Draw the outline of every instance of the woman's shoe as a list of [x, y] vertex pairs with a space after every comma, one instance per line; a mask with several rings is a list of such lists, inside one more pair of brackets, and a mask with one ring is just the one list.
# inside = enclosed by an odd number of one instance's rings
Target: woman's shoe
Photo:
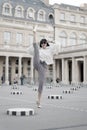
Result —
[[40, 108], [41, 108], [41, 106], [39, 102], [37, 101], [36, 100], [37, 107]]
[[39, 108], [41, 108], [41, 105], [36, 106]]

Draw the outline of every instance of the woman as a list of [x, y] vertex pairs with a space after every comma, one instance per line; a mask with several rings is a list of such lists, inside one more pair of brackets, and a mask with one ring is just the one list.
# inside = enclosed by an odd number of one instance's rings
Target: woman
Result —
[[42, 93], [44, 83], [45, 79], [45, 74], [47, 66], [48, 65], [53, 64], [53, 56], [54, 54], [58, 54], [58, 48], [59, 50], [58, 45], [59, 44], [52, 44], [52, 42], [50, 46], [50, 43], [49, 45], [46, 39], [42, 39], [40, 42], [40, 49], [38, 46], [36, 42], [36, 30], [33, 31], [34, 35], [34, 40], [33, 47], [32, 49], [32, 45], [28, 48], [28, 52], [32, 55], [34, 56], [34, 68], [37, 70], [39, 78], [39, 82], [38, 93], [37, 106], [38, 108], [42, 107], [40, 105]]

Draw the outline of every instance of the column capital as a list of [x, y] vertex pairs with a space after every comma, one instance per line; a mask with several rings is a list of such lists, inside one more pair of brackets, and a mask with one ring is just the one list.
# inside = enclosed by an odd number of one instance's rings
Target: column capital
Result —
[[20, 59], [22, 59], [22, 56], [17, 57]]
[[84, 55], [83, 58], [87, 58], [87, 55]]

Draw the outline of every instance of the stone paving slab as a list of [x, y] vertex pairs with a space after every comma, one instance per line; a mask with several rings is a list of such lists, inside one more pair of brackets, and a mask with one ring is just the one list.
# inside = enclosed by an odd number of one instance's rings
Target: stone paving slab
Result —
[[[32, 88], [29, 88], [25, 86], [19, 86], [19, 90], [23, 91], [23, 95], [11, 95], [10, 92], [12, 91], [11, 86], [4, 86], [0, 88], [0, 130], [87, 130], [87, 88], [84, 87], [79, 89], [78, 91], [73, 92], [73, 94], [63, 94], [62, 91], [66, 88], [64, 87], [55, 87], [51, 89], [46, 89], [46, 86], [44, 89], [42, 97], [42, 108], [37, 108], [36, 106], [36, 102], [37, 92], [32, 90]], [[18, 116], [20, 117], [14, 116], [10, 116], [6, 114], [6, 110], [10, 108], [16, 108], [14, 107], [26, 108], [32, 108], [35, 110], [35, 114], [32, 116]], [[47, 96], [51, 94], [58, 94], [63, 96], [63, 99], [61, 100], [49, 100]]]

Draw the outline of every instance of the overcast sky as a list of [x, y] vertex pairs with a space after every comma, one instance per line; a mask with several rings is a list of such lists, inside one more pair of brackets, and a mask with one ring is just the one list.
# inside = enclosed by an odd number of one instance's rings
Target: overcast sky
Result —
[[66, 4], [72, 5], [79, 6], [84, 3], [87, 3], [87, 0], [49, 0], [50, 4], [58, 3], [59, 4], [63, 3]]

